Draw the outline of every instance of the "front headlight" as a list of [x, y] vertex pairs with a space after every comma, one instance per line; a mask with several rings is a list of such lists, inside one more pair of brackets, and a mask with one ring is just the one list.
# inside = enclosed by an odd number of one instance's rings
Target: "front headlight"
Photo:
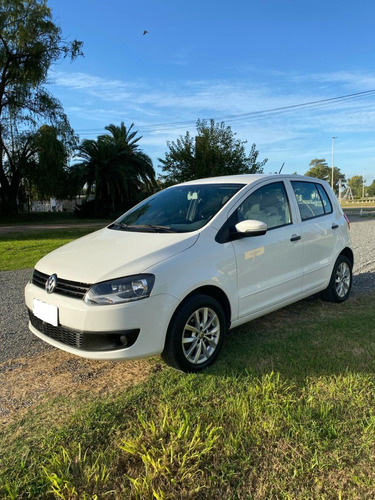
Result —
[[102, 305], [115, 304], [139, 300], [149, 297], [155, 281], [155, 276], [151, 274], [143, 274], [139, 275], [129, 276], [94, 284], [89, 290], [84, 297], [84, 301], [87, 303]]

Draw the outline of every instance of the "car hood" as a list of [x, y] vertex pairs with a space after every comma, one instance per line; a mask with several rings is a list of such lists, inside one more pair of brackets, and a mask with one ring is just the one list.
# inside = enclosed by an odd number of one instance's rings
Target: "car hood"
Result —
[[39, 271], [50, 275], [55, 273], [59, 278], [91, 284], [110, 279], [144, 272], [152, 266], [176, 254], [184, 251], [196, 243], [200, 233], [150, 233], [121, 231], [105, 228], [78, 239], [61, 247], [42, 258], [35, 266]]

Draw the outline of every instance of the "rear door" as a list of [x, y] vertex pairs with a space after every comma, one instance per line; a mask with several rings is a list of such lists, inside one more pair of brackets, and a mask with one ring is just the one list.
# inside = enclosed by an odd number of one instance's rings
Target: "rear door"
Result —
[[311, 290], [313, 293], [315, 289], [320, 288], [325, 284], [330, 277], [335, 255], [336, 241], [339, 234], [339, 226], [336, 221], [332, 204], [326, 191], [322, 184], [318, 182], [302, 181], [292, 181], [291, 184], [295, 194], [301, 218], [301, 233], [304, 246], [303, 263], [303, 271], [302, 290], [305, 292]]

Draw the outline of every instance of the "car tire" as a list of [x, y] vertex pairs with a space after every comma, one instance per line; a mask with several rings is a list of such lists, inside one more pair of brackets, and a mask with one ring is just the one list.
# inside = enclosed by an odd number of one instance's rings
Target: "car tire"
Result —
[[178, 308], [171, 321], [168, 330], [164, 349], [162, 353], [162, 357], [167, 364], [184, 372], [197, 372], [203, 370], [214, 362], [218, 356], [222, 346], [227, 326], [226, 319], [221, 305], [213, 298], [209, 296], [201, 294], [197, 294], [190, 297]]
[[333, 269], [329, 285], [325, 290], [321, 292], [321, 298], [326, 301], [339, 303], [345, 301], [348, 297], [350, 293], [352, 284], [352, 263], [346, 256], [340, 255], [337, 260]]

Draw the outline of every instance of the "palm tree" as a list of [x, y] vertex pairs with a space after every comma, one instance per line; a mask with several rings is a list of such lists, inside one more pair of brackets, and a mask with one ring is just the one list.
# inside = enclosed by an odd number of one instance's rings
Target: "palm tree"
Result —
[[87, 185], [87, 194], [95, 193], [96, 211], [97, 213], [99, 204], [114, 210], [121, 205], [135, 203], [143, 190], [150, 190], [156, 186], [155, 173], [150, 157], [141, 151], [137, 143], [142, 137], [136, 137], [138, 131], [132, 131], [134, 123], [127, 129], [122, 121], [121, 126], [110, 125], [104, 128], [111, 133], [100, 136], [95, 140], [84, 139], [78, 149], [79, 157], [83, 160], [78, 167], [84, 171], [83, 179]]
[[134, 123], [127, 129], [122, 121], [120, 126], [110, 125], [104, 128], [112, 134], [112, 137], [106, 136], [100, 136], [108, 138], [117, 145], [120, 151], [121, 158], [126, 166], [128, 182], [128, 192], [132, 192], [134, 189], [141, 190], [145, 188], [152, 189], [156, 186], [155, 173], [151, 158], [139, 149], [138, 142], [143, 136], [136, 137], [138, 131], [132, 131]]

